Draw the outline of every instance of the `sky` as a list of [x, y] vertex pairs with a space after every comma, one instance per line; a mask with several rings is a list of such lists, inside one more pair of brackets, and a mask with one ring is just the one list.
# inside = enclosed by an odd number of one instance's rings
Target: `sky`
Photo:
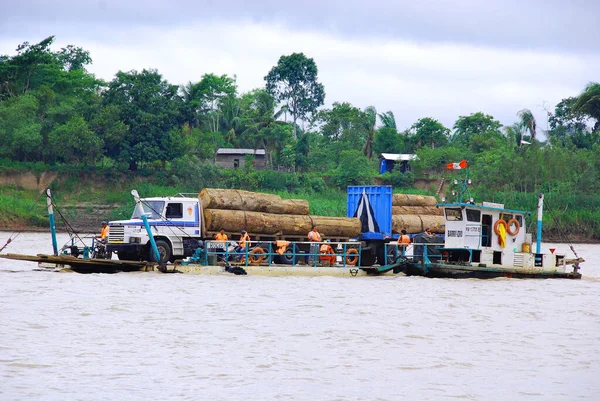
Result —
[[264, 78], [282, 55], [300, 52], [315, 60], [326, 93], [325, 107], [335, 102], [348, 102], [361, 109], [373, 105], [380, 112], [393, 111], [400, 131], [408, 128], [419, 118], [432, 116], [450, 128], [459, 116], [466, 116], [480, 111], [493, 116], [506, 126], [515, 123], [520, 110], [527, 108], [533, 112], [541, 129], [547, 128], [547, 115], [561, 99], [579, 94], [589, 82], [600, 82], [600, 24], [595, 20], [600, 13], [600, 0], [472, 0], [438, 1], [373, 0], [369, 1], [307, 0], [290, 2], [270, 0], [173, 0], [169, 1], [145, 0], [56, 0], [23, 0], [4, 3], [0, 10], [0, 54], [14, 55], [17, 45], [25, 41], [36, 43], [54, 34], [56, 50], [71, 44], [90, 51], [94, 63], [87, 69], [102, 79], [111, 80], [117, 72], [155, 68], [171, 83], [180, 85], [199, 81], [205, 73], [236, 75], [240, 93], [264, 86]]

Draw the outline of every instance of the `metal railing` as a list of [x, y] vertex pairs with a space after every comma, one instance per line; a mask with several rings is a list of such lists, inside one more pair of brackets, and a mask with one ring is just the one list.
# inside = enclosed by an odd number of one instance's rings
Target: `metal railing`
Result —
[[[246, 241], [246, 247], [240, 248], [237, 241], [221, 241], [211, 240], [204, 243], [204, 248], [199, 248], [196, 253], [187, 263], [200, 263], [206, 265], [222, 262], [231, 262], [245, 266], [263, 264], [270, 266], [275, 263], [292, 265], [303, 264], [315, 267], [321, 267], [328, 264], [324, 263], [326, 258], [335, 257], [334, 267], [361, 266], [361, 242], [312, 242]], [[320, 249], [323, 244], [329, 245], [335, 253], [323, 253]]]

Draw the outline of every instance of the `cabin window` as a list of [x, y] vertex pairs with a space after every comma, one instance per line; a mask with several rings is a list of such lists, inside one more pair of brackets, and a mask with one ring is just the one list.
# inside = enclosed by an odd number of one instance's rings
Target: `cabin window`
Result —
[[466, 209], [466, 213], [467, 221], [474, 222], [480, 222], [481, 214], [480, 210], [470, 209]]
[[516, 215], [515, 218], [518, 222], [520, 227], [523, 227], [523, 216], [521, 215]]
[[463, 220], [461, 208], [446, 208], [445, 210], [446, 216], [446, 220], [449, 221], [459, 221]]
[[170, 203], [167, 205], [166, 212], [166, 217], [167, 219], [172, 218], [182, 218], [183, 216], [183, 204], [181, 203]]
[[[142, 200], [142, 205], [144, 213], [147, 216], [151, 219], [160, 219], [162, 214], [165, 203], [164, 201], [150, 201]], [[133, 212], [132, 219], [141, 219], [141, 215], [139, 214], [138, 207], [135, 207]]]

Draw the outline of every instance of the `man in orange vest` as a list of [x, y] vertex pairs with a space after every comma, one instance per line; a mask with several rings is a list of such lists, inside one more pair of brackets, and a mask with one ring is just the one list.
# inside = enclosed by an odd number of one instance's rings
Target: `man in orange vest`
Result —
[[[215, 250], [221, 249], [224, 254], [228, 246], [227, 245], [228, 237], [225, 233], [224, 229], [221, 229], [215, 236], [215, 240], [224, 242], [226, 243], [222, 245], [220, 244], [216, 246], [215, 245]], [[224, 260], [225, 256], [223, 255], [218, 257], [220, 260]]]

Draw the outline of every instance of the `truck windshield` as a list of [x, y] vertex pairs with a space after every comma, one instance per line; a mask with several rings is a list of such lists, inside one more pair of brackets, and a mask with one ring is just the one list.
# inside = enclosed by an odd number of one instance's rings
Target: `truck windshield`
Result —
[[[160, 219], [162, 215], [163, 210], [165, 203], [164, 201], [144, 201], [143, 199], [142, 203], [145, 214], [151, 219]], [[135, 207], [133, 212], [132, 219], [141, 219], [137, 207]]]

